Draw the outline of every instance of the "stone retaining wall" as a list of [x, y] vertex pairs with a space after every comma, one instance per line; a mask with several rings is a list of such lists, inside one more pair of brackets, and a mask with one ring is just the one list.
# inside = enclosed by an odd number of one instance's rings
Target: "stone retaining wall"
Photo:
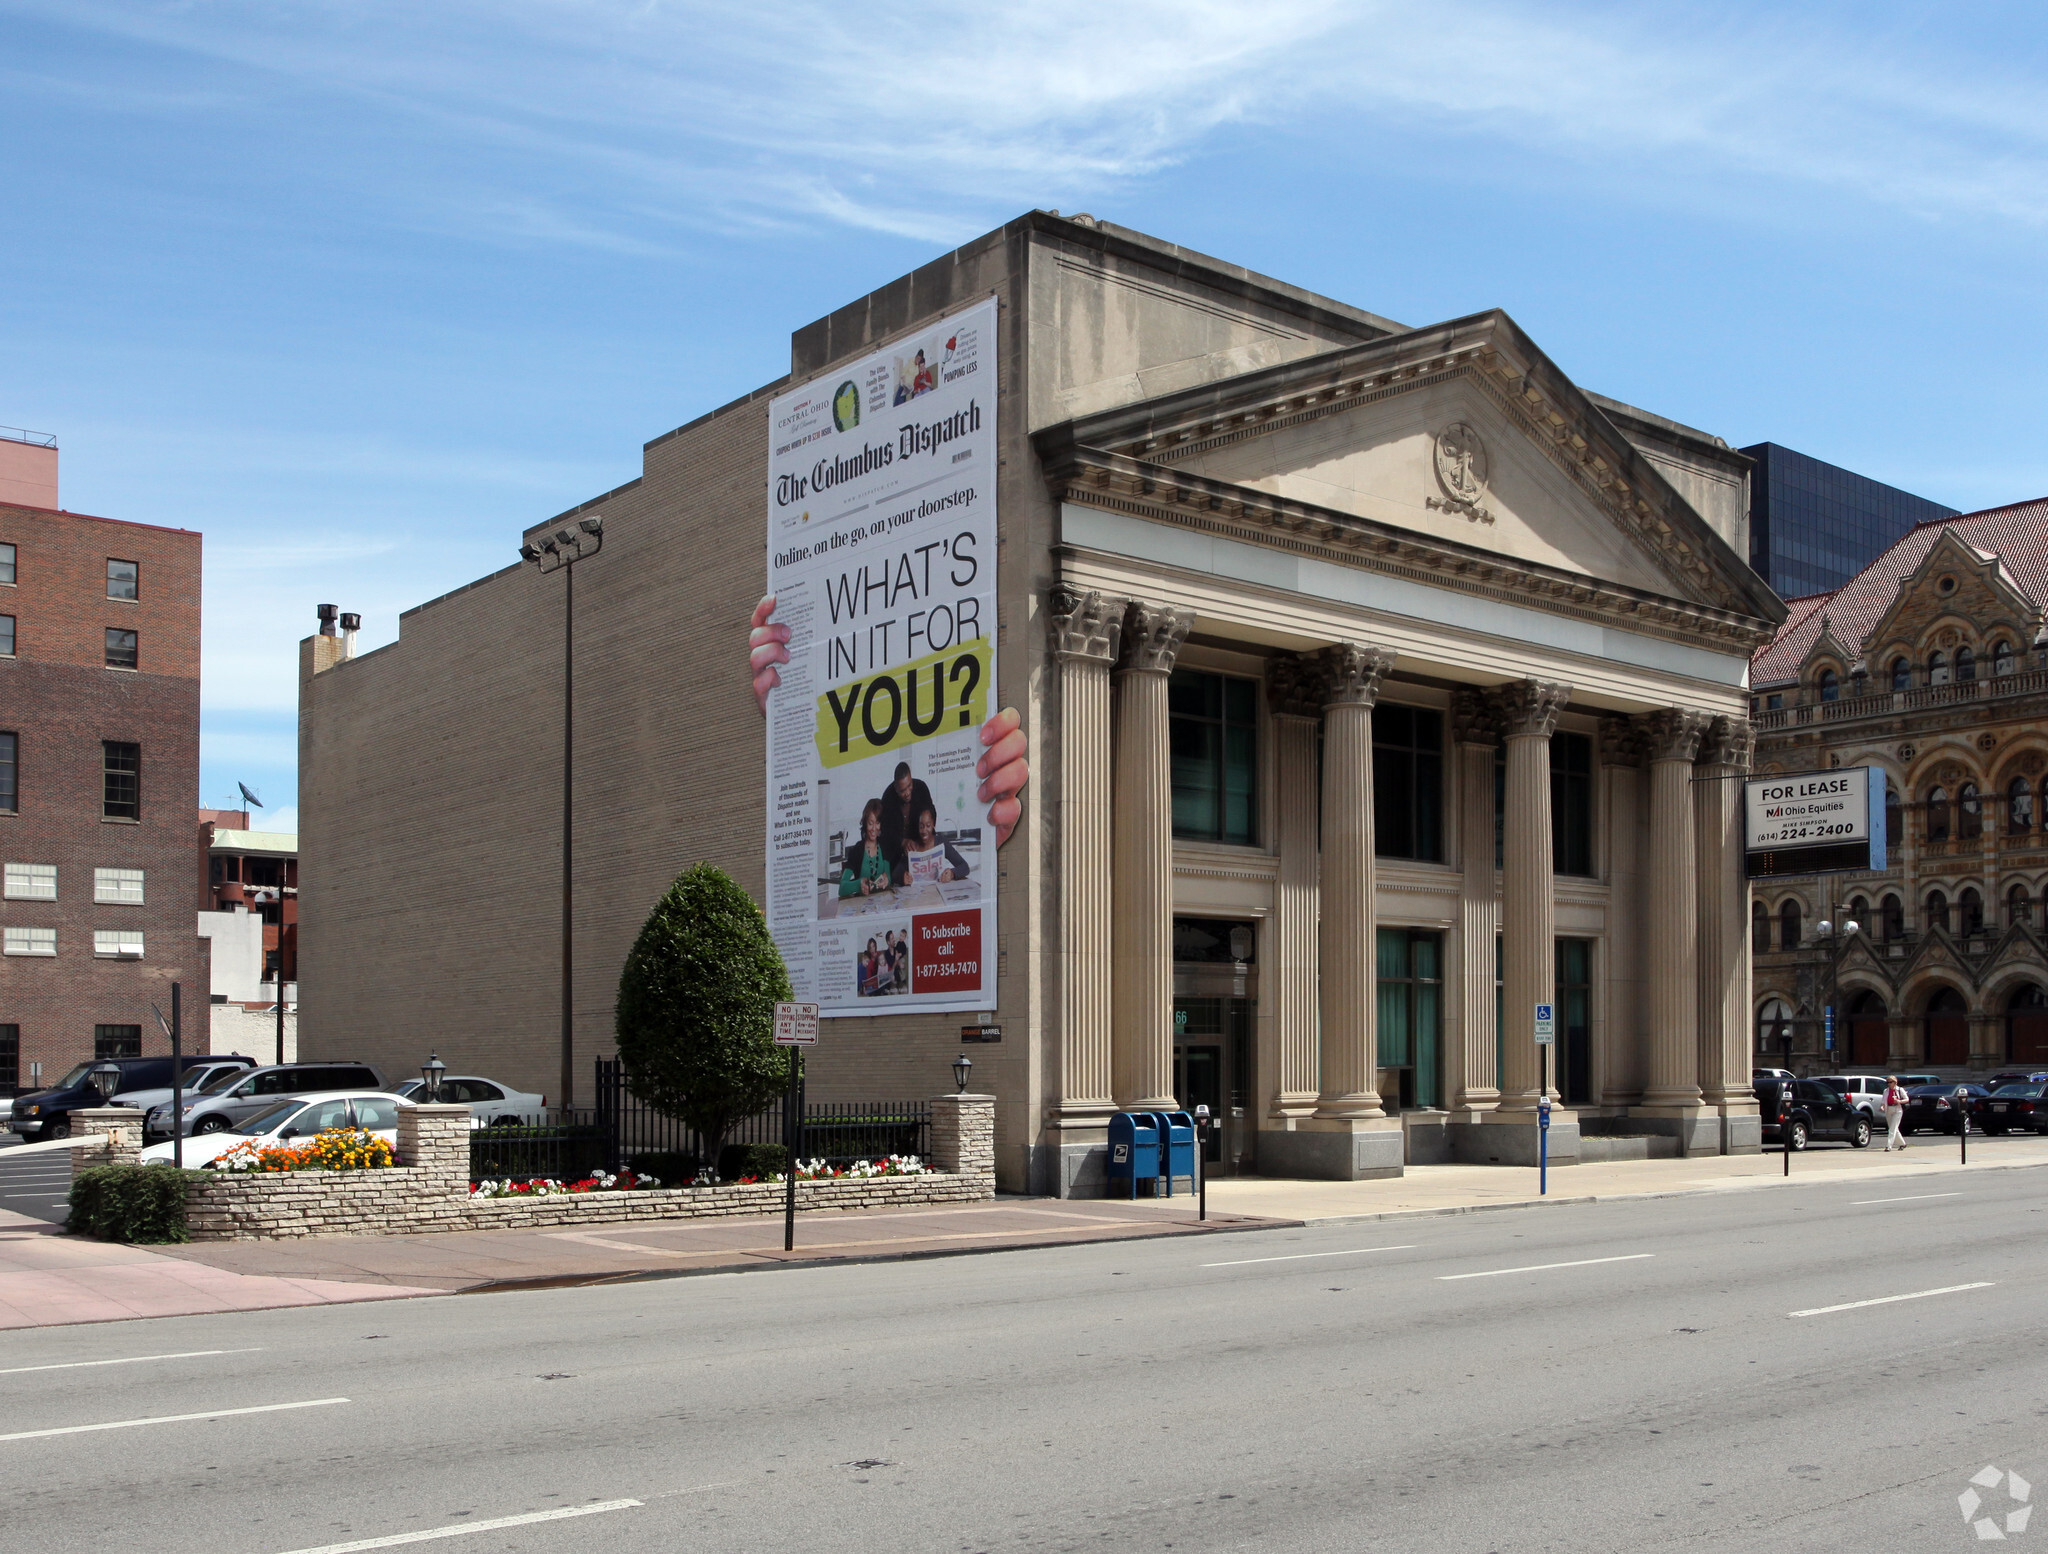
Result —
[[[671, 1219], [769, 1214], [782, 1209], [786, 1188], [773, 1183], [473, 1199], [468, 1194], [468, 1111], [460, 1106], [418, 1106], [401, 1111], [397, 1154], [406, 1164], [380, 1170], [205, 1175], [191, 1184], [186, 1219], [193, 1240], [297, 1237], [334, 1234], [402, 1234], [462, 1230], [598, 1225]], [[933, 1103], [931, 1175], [827, 1180], [797, 1183], [798, 1210], [815, 1212], [985, 1200], [994, 1197], [992, 1098], [951, 1095]]]

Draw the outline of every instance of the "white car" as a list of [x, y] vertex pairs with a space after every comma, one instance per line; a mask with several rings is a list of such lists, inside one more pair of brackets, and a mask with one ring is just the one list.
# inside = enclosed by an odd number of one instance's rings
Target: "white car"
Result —
[[[328, 1092], [319, 1094], [284, 1097], [230, 1129], [191, 1136], [183, 1140], [182, 1161], [186, 1168], [202, 1167], [245, 1142], [260, 1148], [300, 1144], [331, 1128], [363, 1127], [395, 1146], [398, 1111], [411, 1104], [388, 1092]], [[174, 1144], [168, 1140], [142, 1149], [139, 1158], [143, 1164], [172, 1162]]]
[[[477, 1076], [449, 1076], [441, 1079], [439, 1100], [443, 1104], [466, 1104], [471, 1111], [472, 1127], [525, 1125], [540, 1126], [547, 1124], [546, 1100], [543, 1095], [516, 1091], [498, 1082]], [[416, 1103], [423, 1100], [424, 1079], [411, 1079], [391, 1088], [393, 1093]]]

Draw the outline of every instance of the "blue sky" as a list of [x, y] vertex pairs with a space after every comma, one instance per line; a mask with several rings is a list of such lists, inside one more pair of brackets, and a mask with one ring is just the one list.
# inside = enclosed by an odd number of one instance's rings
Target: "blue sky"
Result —
[[398, 611], [510, 561], [519, 529], [638, 473], [639, 443], [783, 372], [790, 330], [1030, 206], [1083, 209], [1417, 324], [1502, 305], [1581, 383], [1746, 443], [1769, 438], [1965, 509], [2048, 494], [2043, 395], [2048, 108], [2041, 12], [2015, 5], [1709, 5], [1179, 3], [963, 5], [669, 4], [656, 0], [0, 1], [0, 139], [7, 184], [0, 421], [59, 434], [67, 508], [204, 530], [208, 552], [203, 800], [248, 780], [289, 821], [295, 788], [295, 648], [323, 599], [362, 612], [369, 646], [394, 637]]

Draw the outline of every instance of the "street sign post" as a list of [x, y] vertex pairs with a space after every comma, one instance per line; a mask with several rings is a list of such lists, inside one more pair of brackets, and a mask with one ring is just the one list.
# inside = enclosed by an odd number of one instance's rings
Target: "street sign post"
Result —
[[802, 1139], [802, 1048], [818, 1044], [819, 1006], [816, 1002], [776, 1002], [774, 1043], [789, 1048], [789, 1086], [785, 1104], [785, 1251], [793, 1250], [798, 1160]]
[[1536, 1003], [1534, 1007], [1535, 1042], [1542, 1047], [1554, 1045], [1555, 1031], [1554, 1005], [1549, 1003]]

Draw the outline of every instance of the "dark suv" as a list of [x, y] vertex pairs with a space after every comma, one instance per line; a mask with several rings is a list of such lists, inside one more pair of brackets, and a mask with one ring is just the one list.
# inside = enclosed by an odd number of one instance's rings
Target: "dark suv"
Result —
[[[210, 1133], [232, 1128], [286, 1096], [329, 1091], [376, 1091], [382, 1089], [382, 1079], [373, 1067], [359, 1062], [335, 1060], [259, 1067], [187, 1097], [181, 1133], [192, 1134]], [[150, 1111], [144, 1127], [153, 1137], [168, 1138], [174, 1130], [168, 1102]]]
[[[12, 1126], [24, 1139], [35, 1141], [68, 1138], [71, 1133], [70, 1112], [109, 1104], [89, 1076], [102, 1060], [80, 1062], [51, 1087], [15, 1098], [12, 1108]], [[171, 1087], [173, 1058], [164, 1056], [109, 1059], [122, 1075], [113, 1093]], [[188, 1054], [181, 1061], [186, 1075], [203, 1068], [216, 1068], [224, 1062], [252, 1063], [251, 1059]]]
[[1843, 1140], [1860, 1149], [1868, 1146], [1873, 1135], [1870, 1120], [1845, 1097], [1827, 1085], [1812, 1080], [1798, 1079], [1790, 1081], [1764, 1081], [1755, 1086], [1766, 1143], [1781, 1144], [1779, 1121], [1779, 1092], [1788, 1083], [1791, 1090], [1787, 1114], [1791, 1150], [1804, 1150], [1811, 1141], [1826, 1139]]

